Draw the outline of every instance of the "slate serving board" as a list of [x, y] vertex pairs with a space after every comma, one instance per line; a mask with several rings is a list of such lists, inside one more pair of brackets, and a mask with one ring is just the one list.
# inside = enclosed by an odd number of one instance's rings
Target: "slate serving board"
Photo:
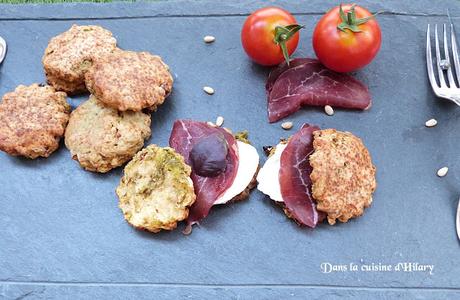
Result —
[[[454, 228], [454, 214], [460, 191], [460, 108], [436, 98], [429, 89], [424, 62], [425, 32], [427, 23], [447, 23], [446, 7], [460, 31], [460, 5], [458, 1], [388, 1], [383, 4], [367, 0], [360, 3], [374, 11], [385, 10], [378, 18], [383, 34], [383, 47], [373, 63], [355, 76], [368, 85], [373, 96], [373, 106], [368, 112], [338, 111], [331, 118], [318, 109], [303, 109], [288, 119], [294, 122], [296, 130], [304, 122], [350, 131], [361, 137], [369, 149], [377, 168], [378, 187], [371, 207], [362, 218], [332, 227], [324, 224], [313, 230], [299, 227], [285, 217], [281, 210], [259, 192], [255, 190], [248, 201], [213, 209], [208, 218], [187, 237], [180, 230], [153, 235], [134, 230], [124, 221], [114, 192], [122, 173], [121, 168], [104, 175], [83, 171], [63, 146], [48, 159], [27, 160], [0, 153], [0, 298], [63, 299], [190, 299], [297, 299], [306, 297], [328, 299], [348, 298], [371, 299], [460, 299], [460, 251]], [[102, 25], [113, 32], [121, 48], [148, 51], [161, 55], [170, 66], [175, 77], [174, 92], [152, 118], [153, 137], [147, 142], [166, 146], [174, 120], [180, 118], [213, 121], [219, 115], [225, 116], [225, 126], [237, 130], [247, 129], [264, 162], [262, 146], [272, 144], [294, 132], [283, 131], [279, 123], [268, 125], [264, 83], [269, 70], [251, 63], [242, 51], [239, 38], [242, 22], [251, 11], [269, 4], [277, 4], [295, 13], [299, 22], [306, 25], [296, 57], [313, 56], [310, 40], [313, 28], [322, 13], [334, 5], [337, 1], [212, 1], [208, 0], [137, 3], [37, 5], [0, 5], [0, 34], [8, 41], [9, 51], [0, 71], [0, 94], [14, 89], [18, 85], [45, 81], [40, 58], [50, 38], [68, 29], [73, 23]], [[409, 262], [434, 265], [434, 272], [322, 272], [321, 264], [395, 264]], [[436, 176], [436, 169], [449, 165], [449, 175], [441, 179]], [[423, 122], [434, 117], [440, 122], [436, 128], [426, 129]], [[209, 97], [201, 90], [206, 84], [216, 89], [215, 95]], [[216, 42], [208, 46], [201, 39], [208, 34], [216, 36]], [[70, 100], [74, 108], [87, 97], [78, 97]]]

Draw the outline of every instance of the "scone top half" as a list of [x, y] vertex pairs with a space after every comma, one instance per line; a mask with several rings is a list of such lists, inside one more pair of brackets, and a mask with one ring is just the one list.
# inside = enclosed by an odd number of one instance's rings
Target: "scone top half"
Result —
[[315, 126], [306, 124], [287, 141], [279, 144], [272, 151], [264, 166], [259, 172], [258, 181], [258, 189], [283, 206], [286, 214], [299, 224], [314, 227], [326, 217], [331, 226], [337, 220], [344, 222], [363, 214], [365, 208], [372, 203], [372, 195], [376, 188], [376, 182], [375, 177], [376, 169], [372, 162], [369, 152], [360, 139], [349, 132], [344, 132], [333, 129], [322, 130]]
[[33, 84], [29, 86], [19, 85], [14, 91], [5, 94], [0, 105], [0, 150], [15, 156], [22, 156], [33, 159], [40, 157], [47, 157], [58, 148], [60, 139], [64, 134], [71, 108], [66, 99], [66, 94], [63, 92], [57, 92], [52, 86], [41, 86], [37, 84]]
[[159, 56], [153, 55], [147, 52], [136, 52], [117, 49], [112, 53], [95, 62], [86, 74], [86, 85], [89, 91], [99, 99], [105, 105], [116, 109], [120, 111], [128, 111], [126, 110], [139, 111], [145, 109], [153, 111], [164, 102], [165, 98], [169, 95], [172, 89], [173, 79], [169, 71], [169, 67], [165, 64]]
[[182, 156], [169, 147], [162, 148], [155, 145], [151, 145], [138, 152], [135, 156], [125, 167], [124, 174], [116, 191], [119, 198], [119, 205], [127, 222], [136, 228], [150, 231], [155, 233], [164, 230], [171, 230], [177, 227], [177, 223], [187, 218], [189, 213], [189, 208], [196, 200], [193, 183], [190, 177], [191, 169], [185, 162]]
[[73, 25], [69, 30], [51, 39], [46, 49], [42, 60], [47, 78], [49, 84], [60, 90], [73, 94], [86, 91], [84, 79], [85, 73], [94, 62], [112, 52], [116, 49], [116, 41], [111, 32], [99, 26], [90, 25], [86, 26]]

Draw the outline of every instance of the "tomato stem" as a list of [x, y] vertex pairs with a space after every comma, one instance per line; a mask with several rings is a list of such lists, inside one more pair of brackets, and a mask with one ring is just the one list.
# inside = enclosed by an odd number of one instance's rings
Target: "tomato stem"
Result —
[[292, 25], [282, 26], [276, 26], [275, 29], [275, 33], [274, 42], [281, 47], [282, 52], [286, 62], [289, 65], [290, 60], [289, 55], [288, 48], [287, 50], [286, 42], [294, 36], [300, 29], [304, 28], [304, 26], [303, 25], [295, 24], [290, 24]]
[[378, 13], [372, 15], [368, 17], [362, 18], [357, 19], [355, 10], [356, 4], [352, 4], [352, 5], [346, 15], [345, 14], [342, 7], [342, 4], [340, 4], [339, 9], [339, 13], [342, 23], [341, 23], [336, 27], [340, 30], [344, 32], [348, 29], [356, 33], [361, 31], [358, 26], [363, 24], [367, 22], [369, 20], [375, 18], [375, 17]]

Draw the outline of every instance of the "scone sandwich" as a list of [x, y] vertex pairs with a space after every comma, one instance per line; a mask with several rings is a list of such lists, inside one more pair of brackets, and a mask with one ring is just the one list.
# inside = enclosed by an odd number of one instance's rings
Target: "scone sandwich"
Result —
[[293, 219], [299, 224], [313, 228], [326, 217], [331, 226], [338, 220], [344, 222], [362, 215], [364, 211], [372, 202], [372, 195], [376, 187], [375, 173], [376, 169], [371, 160], [370, 154], [360, 139], [349, 132], [343, 132], [332, 129], [321, 130], [316, 126], [304, 124], [301, 129], [286, 141], [282, 141], [275, 147], [269, 150], [269, 157], [257, 175], [258, 189], [273, 200], [282, 205], [285, 213], [288, 217]]
[[179, 221], [187, 220], [187, 225], [184, 234], [190, 234], [193, 225], [207, 216], [212, 206], [219, 204], [224, 204], [230, 201], [239, 201], [248, 198], [250, 191], [256, 184], [256, 177], [259, 165], [259, 157], [255, 148], [249, 144], [246, 133], [241, 133], [234, 135], [227, 130], [207, 123], [188, 120], [178, 120], [174, 124], [170, 139], [170, 147], [162, 147], [151, 145], [137, 153], [124, 169], [124, 175], [116, 191], [119, 198], [119, 205], [123, 212], [126, 220], [137, 229], [144, 229], [155, 233], [161, 230], [173, 230]]
[[249, 195], [249, 191], [256, 186], [255, 178], [258, 170], [259, 162], [259, 156], [255, 148], [249, 144], [246, 133], [233, 135], [229, 130], [206, 123], [189, 120], [177, 120], [174, 124], [169, 142], [170, 146], [183, 156], [186, 162], [191, 168], [191, 178], [193, 182], [197, 201], [191, 207], [189, 216], [187, 220], [187, 227], [184, 233], [189, 233], [192, 226], [207, 216], [212, 206], [219, 204], [224, 204], [233, 200], [245, 200]]

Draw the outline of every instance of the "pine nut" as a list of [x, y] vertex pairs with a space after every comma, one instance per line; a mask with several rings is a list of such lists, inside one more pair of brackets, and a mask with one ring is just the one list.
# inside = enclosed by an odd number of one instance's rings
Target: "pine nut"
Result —
[[216, 126], [220, 127], [222, 126], [224, 122], [224, 118], [222, 116], [218, 116], [215, 123]]
[[208, 86], [204, 86], [206, 87], [203, 87], [204, 92], [205, 92], [210, 95], [213, 95], [215, 91], [214, 90], [214, 89]]
[[435, 119], [431, 119], [427, 121], [426, 120], [425, 126], [428, 127], [433, 127], [437, 125], [437, 120]]
[[324, 108], [326, 114], [330, 116], [332, 116], [334, 114], [334, 110], [333, 109], [330, 105], [326, 105]]
[[213, 36], [208, 35], [203, 38], [203, 39], [205, 43], [211, 43], [215, 41], [215, 37]]
[[288, 130], [292, 128], [293, 127], [293, 123], [291, 122], [285, 122], [281, 124], [281, 127], [286, 130]]
[[437, 172], [437, 176], [442, 177], [446, 176], [448, 172], [448, 167], [442, 167], [444, 168], [440, 168]]

